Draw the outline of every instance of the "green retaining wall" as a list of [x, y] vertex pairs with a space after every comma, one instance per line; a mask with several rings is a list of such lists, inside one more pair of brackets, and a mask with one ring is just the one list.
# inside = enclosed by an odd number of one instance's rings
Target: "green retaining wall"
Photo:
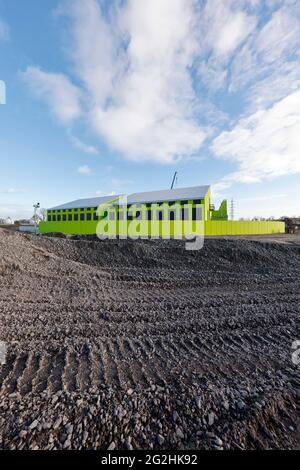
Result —
[[285, 233], [285, 226], [284, 222], [272, 221], [205, 221], [205, 235], [236, 235], [259, 234], [266, 234]]

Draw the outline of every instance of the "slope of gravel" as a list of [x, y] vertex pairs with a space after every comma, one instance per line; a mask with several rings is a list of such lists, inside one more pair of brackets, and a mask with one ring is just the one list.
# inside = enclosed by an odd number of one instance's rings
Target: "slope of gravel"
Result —
[[0, 235], [0, 339], [8, 344], [7, 362], [0, 369], [0, 448], [42, 449], [99, 448], [191, 449], [198, 448], [238, 449], [243, 448], [299, 448], [299, 397], [300, 381], [299, 366], [292, 364], [292, 342], [300, 338], [299, 318], [300, 308], [300, 244], [262, 243], [249, 240], [208, 240], [200, 252], [185, 252], [183, 243], [172, 241], [105, 241], [21, 235], [2, 231]]

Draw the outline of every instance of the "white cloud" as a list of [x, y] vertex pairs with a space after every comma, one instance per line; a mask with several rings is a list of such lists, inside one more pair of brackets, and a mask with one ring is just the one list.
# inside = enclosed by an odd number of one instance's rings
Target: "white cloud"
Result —
[[207, 131], [198, 124], [193, 111], [196, 99], [189, 68], [198, 51], [196, 36], [197, 16], [194, 9], [196, 2], [192, 0], [154, 0], [150, 1], [131, 0], [115, 9], [113, 15], [104, 14], [96, 0], [76, 0], [68, 4], [66, 10], [71, 19], [71, 30], [72, 34], [71, 51], [77, 73], [89, 95], [90, 121], [94, 129], [113, 148], [129, 159], [138, 161], [148, 159], [161, 162], [171, 162], [177, 159], [197, 152], [207, 135]]
[[18, 190], [14, 188], [0, 188], [0, 194], [13, 194], [17, 192], [18, 192]]
[[72, 144], [79, 150], [85, 153], [89, 154], [93, 154], [95, 155], [99, 154], [99, 153], [96, 147], [93, 146], [85, 143], [75, 136], [69, 134], [69, 138]]
[[9, 38], [10, 31], [8, 26], [0, 17], [0, 42], [8, 40]]
[[300, 143], [300, 90], [281, 100], [270, 108], [261, 110], [250, 116], [240, 120], [232, 130], [220, 134], [214, 141], [212, 145], [212, 151], [220, 158], [236, 163], [239, 169], [227, 177], [221, 183], [228, 185], [233, 182], [240, 182], [249, 183], [300, 172], [300, 157], [299, 153]]
[[33, 209], [28, 206], [20, 204], [9, 204], [5, 203], [1, 204], [0, 202], [0, 218], [12, 217], [15, 220], [23, 218], [30, 218], [33, 214]]
[[89, 175], [93, 173], [92, 172], [91, 168], [87, 165], [83, 165], [78, 168], [78, 172], [81, 174], [85, 175]]
[[27, 84], [29, 85], [33, 93], [44, 100], [49, 106], [54, 117], [60, 122], [64, 124], [67, 124], [80, 117], [81, 113], [80, 100], [80, 90], [63, 74], [52, 73], [46, 72], [37, 67], [29, 67], [22, 75]]
[[201, 13], [201, 20], [199, 26], [199, 36], [198, 40], [201, 45], [203, 58], [198, 67], [198, 71], [199, 77], [202, 81], [210, 90], [215, 91], [224, 87], [228, 75], [229, 65], [229, 60], [235, 52], [255, 29], [257, 21], [256, 16], [243, 10], [245, 6], [243, 1], [227, 0], [208, 0]]
[[[188, 160], [199, 155], [199, 151], [207, 139], [217, 134], [219, 128], [230, 120], [233, 127], [230, 132], [223, 132], [215, 139], [212, 147], [216, 154], [237, 163], [238, 171], [221, 181], [221, 187], [228, 187], [235, 180], [249, 182], [295, 172], [295, 145], [297, 123], [286, 126], [296, 111], [289, 96], [297, 97], [300, 81], [300, 14], [298, 1], [246, 0], [117, 0], [105, 4], [100, 0], [66, 0], [60, 4], [58, 12], [69, 20], [63, 24], [68, 36], [67, 48], [73, 63], [72, 71], [76, 77], [77, 88], [65, 75], [43, 72], [33, 66], [24, 72], [37, 93], [44, 98], [61, 122], [68, 123], [80, 117], [85, 118], [95, 133], [113, 149], [129, 160], [168, 163], [183, 159]], [[88, 153], [97, 153], [95, 147], [86, 144], [76, 137], [70, 137], [74, 146]], [[233, 108], [242, 108], [224, 115], [224, 110], [230, 108], [232, 98]], [[80, 109], [80, 100], [84, 96], [84, 108]], [[62, 92], [61, 81], [65, 86], [67, 93]]]
[[[253, 108], [253, 95], [258, 105], [264, 102], [272, 103], [295, 90], [294, 85], [300, 78], [299, 52], [300, 44], [300, 15], [299, 4], [292, 2], [290, 5], [284, 3], [282, 7], [272, 13], [269, 20], [261, 27], [257, 34], [253, 35], [237, 54], [233, 60], [231, 68], [229, 91], [235, 92], [248, 86], [248, 101], [251, 102]], [[270, 95], [270, 90], [274, 87], [274, 93], [273, 102]]]
[[236, 48], [240, 45], [255, 28], [256, 24], [256, 18], [237, 8], [236, 2], [225, 0], [210, 0], [206, 4], [204, 11], [204, 22], [206, 33], [205, 39], [207, 46], [211, 48], [216, 56], [227, 56], [234, 52]]

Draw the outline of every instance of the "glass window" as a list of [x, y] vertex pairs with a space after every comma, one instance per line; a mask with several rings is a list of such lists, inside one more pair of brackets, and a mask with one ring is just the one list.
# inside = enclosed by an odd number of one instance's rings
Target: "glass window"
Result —
[[93, 218], [95, 222], [96, 221], [98, 220], [98, 216], [96, 212], [93, 214]]
[[147, 212], [147, 218], [150, 222], [152, 219], [152, 212], [153, 211], [149, 210]]
[[80, 208], [80, 210], [82, 213], [85, 209], [84, 208]]
[[68, 214], [68, 221], [72, 221], [72, 214]]
[[79, 215], [78, 217], [78, 213], [75, 213], [74, 216], [74, 221], [78, 221]]
[[202, 220], [202, 209], [200, 208], [193, 208], [192, 211], [192, 220]]
[[190, 219], [189, 218], [189, 210], [187, 209], [183, 209], [182, 207], [181, 212], [181, 219], [182, 221]]
[[64, 221], [68, 220], [67, 219], [66, 214], [63, 214], [62, 219]]
[[50, 215], [48, 215], [48, 221], [51, 222], [52, 220], [52, 216]]
[[176, 211], [174, 210], [169, 210], [169, 220], [172, 221], [176, 220]]
[[164, 220], [163, 219], [163, 211], [157, 211], [157, 219], [160, 221]]
[[56, 215], [53, 215], [53, 222], [57, 221], [56, 220]]
[[86, 214], [82, 213], [80, 215], [80, 221], [84, 221], [85, 219], [85, 215]]
[[92, 217], [91, 213], [88, 213], [87, 216], [87, 221], [91, 221]]
[[57, 217], [57, 221], [60, 222], [61, 220], [61, 215], [58, 215]]
[[192, 202], [195, 204], [201, 204], [201, 199], [197, 199]]
[[169, 201], [168, 204], [169, 206], [173, 206], [175, 203], [175, 201]]

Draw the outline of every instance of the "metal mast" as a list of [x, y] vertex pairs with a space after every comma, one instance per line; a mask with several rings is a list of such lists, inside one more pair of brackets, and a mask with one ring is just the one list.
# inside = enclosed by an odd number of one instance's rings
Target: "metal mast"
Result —
[[175, 184], [176, 182], [177, 184], [178, 177], [178, 173], [177, 170], [174, 174], [173, 180], [171, 185], [171, 189], [173, 189]]

